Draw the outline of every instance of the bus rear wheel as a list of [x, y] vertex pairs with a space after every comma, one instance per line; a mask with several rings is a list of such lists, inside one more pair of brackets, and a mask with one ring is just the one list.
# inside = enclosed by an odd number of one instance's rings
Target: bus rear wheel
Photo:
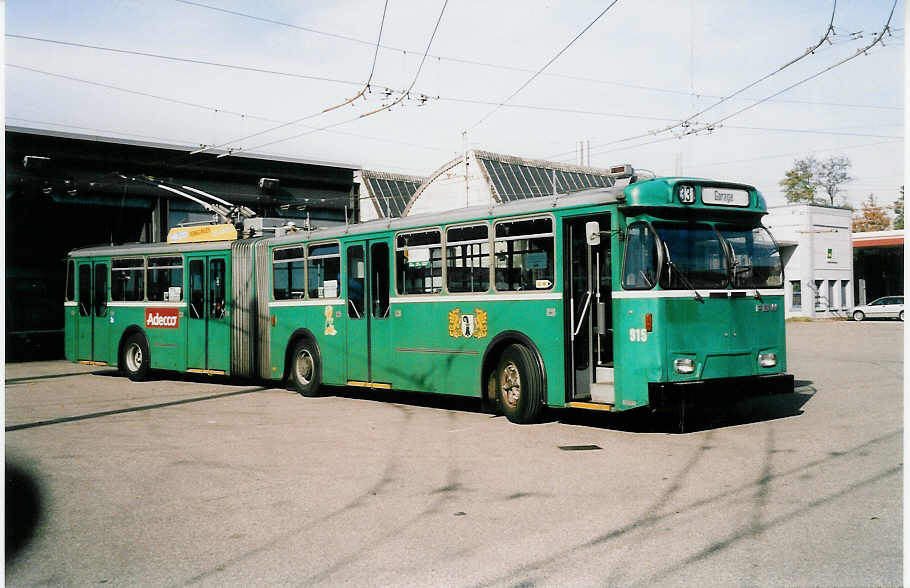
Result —
[[141, 381], [146, 379], [148, 373], [150, 360], [148, 345], [145, 337], [141, 334], [135, 333], [128, 338], [124, 344], [121, 359], [121, 365], [128, 378], [133, 381]]
[[543, 398], [543, 377], [533, 355], [524, 345], [512, 344], [505, 348], [499, 362], [496, 375], [496, 384], [501, 408], [505, 416], [512, 422], [520, 424], [534, 423], [540, 415]]
[[292, 353], [290, 371], [293, 382], [298, 393], [306, 397], [314, 397], [319, 395], [320, 381], [320, 376], [318, 352], [313, 344], [305, 339], [297, 342]]

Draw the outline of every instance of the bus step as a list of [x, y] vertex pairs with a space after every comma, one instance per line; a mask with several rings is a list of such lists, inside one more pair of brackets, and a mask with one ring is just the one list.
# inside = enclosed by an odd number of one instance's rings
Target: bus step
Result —
[[347, 384], [349, 386], [369, 388], [378, 389], [391, 389], [391, 384], [387, 383], [375, 382], [353, 381], [348, 381]]
[[218, 370], [200, 369], [193, 368], [191, 369], [187, 369], [187, 373], [196, 373], [210, 375], [226, 375], [226, 372], [222, 370]]
[[98, 361], [85, 360], [81, 360], [77, 362], [84, 365], [103, 366], [107, 366], [110, 365], [106, 362]]
[[589, 410], [612, 411], [614, 406], [613, 404], [600, 403], [586, 402], [569, 402], [565, 405], [570, 408], [573, 408]]

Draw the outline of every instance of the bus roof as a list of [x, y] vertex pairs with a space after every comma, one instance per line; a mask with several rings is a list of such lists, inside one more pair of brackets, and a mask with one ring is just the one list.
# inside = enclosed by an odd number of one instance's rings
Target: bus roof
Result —
[[[717, 213], [752, 214], [767, 214], [763, 196], [751, 185], [685, 177], [661, 177], [627, 185], [593, 189], [554, 196], [550, 195], [490, 206], [479, 206], [393, 218], [378, 219], [362, 223], [291, 233], [278, 237], [267, 238], [268, 244], [280, 244], [298, 242], [302, 240], [317, 240], [438, 225], [460, 223], [483, 218], [522, 214], [544, 213], [552, 210], [595, 205], [619, 204], [623, 208], [649, 208], [662, 207], [680, 209], [681, 205], [675, 198], [675, 188], [678, 183], [708, 188], [745, 191], [749, 193], [749, 206], [714, 206], [696, 202], [685, 208]], [[229, 249], [231, 241], [175, 244], [161, 243], [138, 243], [122, 245], [97, 245], [72, 250], [69, 256], [161, 254]]]

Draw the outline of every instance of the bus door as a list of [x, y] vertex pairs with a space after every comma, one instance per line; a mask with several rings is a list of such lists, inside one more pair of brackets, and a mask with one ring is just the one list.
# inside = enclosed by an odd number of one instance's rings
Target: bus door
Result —
[[78, 263], [78, 289], [77, 340], [76, 359], [86, 361], [109, 361], [108, 313], [108, 263], [86, 261]]
[[220, 372], [228, 372], [230, 361], [231, 331], [230, 326], [230, 299], [229, 266], [227, 254], [185, 256], [189, 269], [188, 279], [187, 336], [187, 368], [191, 370], [202, 370]]
[[347, 261], [345, 277], [347, 288], [347, 362], [346, 373], [348, 382], [366, 383], [387, 389], [391, 381], [392, 342], [390, 297], [390, 243], [388, 239], [356, 242], [349, 244], [346, 250]]
[[370, 324], [370, 314], [368, 310], [366, 285], [367, 261], [365, 254], [366, 240], [349, 244], [346, 249], [346, 261], [345, 274], [347, 325], [346, 331], [347, 343], [346, 366], [346, 378], [349, 382], [370, 383], [370, 348], [369, 344]]
[[[566, 295], [566, 336], [569, 373], [568, 400], [589, 400], [596, 402], [613, 404], [614, 400], [614, 370], [613, 355], [611, 249], [609, 232], [610, 224], [609, 213], [586, 217], [566, 219], [564, 223], [564, 249], [566, 256], [564, 267], [564, 291]], [[588, 245], [586, 224], [592, 221], [598, 222], [602, 235], [598, 244]]]

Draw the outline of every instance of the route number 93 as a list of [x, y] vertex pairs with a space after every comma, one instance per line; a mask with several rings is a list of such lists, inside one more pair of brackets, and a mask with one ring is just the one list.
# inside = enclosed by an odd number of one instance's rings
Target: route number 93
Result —
[[646, 342], [648, 333], [645, 328], [630, 328], [629, 333], [629, 338], [631, 342]]
[[695, 195], [695, 190], [693, 186], [685, 185], [679, 186], [678, 195], [679, 201], [684, 204], [693, 204], [696, 198]]

